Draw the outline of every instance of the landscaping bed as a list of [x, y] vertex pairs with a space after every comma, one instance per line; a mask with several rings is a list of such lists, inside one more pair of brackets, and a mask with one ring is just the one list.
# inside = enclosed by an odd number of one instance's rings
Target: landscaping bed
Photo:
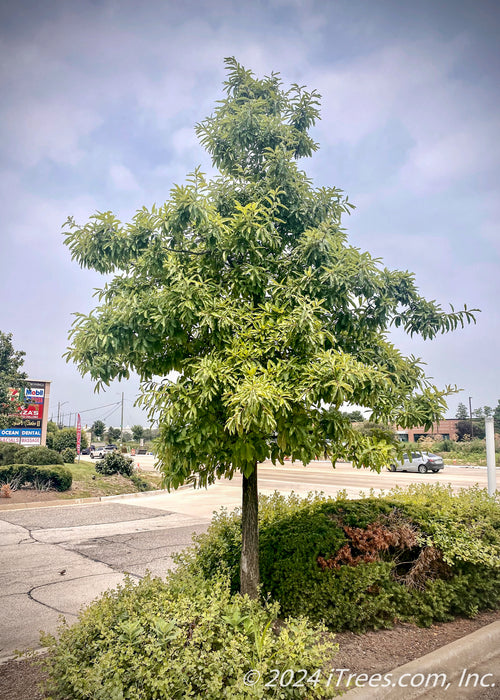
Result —
[[[448, 623], [440, 623], [424, 629], [410, 624], [396, 625], [393, 629], [372, 631], [361, 634], [346, 632], [335, 634], [335, 640], [339, 645], [339, 651], [331, 660], [335, 668], [348, 668], [355, 673], [384, 673], [420, 657], [500, 619], [500, 611], [487, 611], [479, 613], [474, 619], [460, 618]], [[39, 664], [28, 659], [10, 661], [0, 666], [0, 684], [2, 700], [45, 700], [38, 687], [42, 680], [46, 680], [46, 674]]]
[[[255, 668], [267, 680], [273, 669], [291, 669], [292, 675], [305, 672], [310, 679], [317, 669], [347, 668], [354, 673], [385, 673], [500, 618], [500, 510], [498, 501], [477, 487], [456, 493], [442, 485], [423, 484], [394, 489], [384, 496], [348, 500], [343, 493], [332, 499], [320, 494], [261, 497], [259, 514], [262, 599], [253, 601], [238, 594], [241, 541], [241, 514], [222, 509], [214, 518], [208, 532], [194, 538], [193, 546], [176, 556], [177, 568], [162, 579], [147, 576], [137, 583], [129, 579], [81, 612], [76, 625], [60, 627], [56, 636], [42, 635], [41, 646], [49, 648], [47, 675], [52, 699], [114, 697], [132, 700], [159, 697], [202, 697], [213, 700], [271, 697], [261, 681], [257, 687], [245, 685], [246, 672]], [[340, 688], [321, 686], [279, 687], [279, 698], [334, 698]], [[0, 669], [12, 699], [17, 700], [16, 673], [21, 685], [41, 674], [23, 663]], [[24, 689], [25, 696], [37, 697]]]
[[[121, 474], [105, 475], [97, 473], [93, 462], [82, 461], [73, 464], [67, 463], [63, 465], [72, 473], [72, 485], [67, 491], [57, 491], [53, 489], [45, 490], [30, 488], [22, 488], [12, 491], [9, 498], [0, 498], [0, 506], [8, 504], [38, 502], [53, 500], [63, 500], [117, 495], [161, 488], [161, 475], [154, 473], [134, 470], [134, 480]], [[145, 483], [140, 486], [138, 484], [137, 477]]]

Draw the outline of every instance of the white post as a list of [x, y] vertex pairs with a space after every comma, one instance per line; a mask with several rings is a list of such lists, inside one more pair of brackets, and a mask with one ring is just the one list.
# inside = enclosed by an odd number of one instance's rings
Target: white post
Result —
[[486, 451], [487, 459], [488, 494], [492, 497], [495, 493], [496, 489], [496, 475], [495, 452], [494, 427], [494, 420], [492, 416], [491, 416], [485, 418]]

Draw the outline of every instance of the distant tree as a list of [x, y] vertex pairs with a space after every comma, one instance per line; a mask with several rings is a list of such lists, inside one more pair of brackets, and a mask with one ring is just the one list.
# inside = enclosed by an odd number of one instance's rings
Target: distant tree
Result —
[[500, 430], [500, 399], [499, 399], [496, 407], [495, 408], [493, 415], [494, 418], [495, 430]]
[[469, 413], [465, 405], [461, 401], [458, 405], [456, 414], [456, 418], [460, 420], [467, 420], [469, 417]]
[[58, 427], [55, 421], [48, 421], [47, 424], [47, 432], [53, 432], [51, 433], [57, 432], [58, 428]]
[[110, 426], [107, 431], [106, 437], [107, 437], [108, 444], [114, 443], [115, 442], [120, 439], [121, 433], [121, 432], [120, 428], [115, 428]]
[[481, 407], [478, 408], [473, 410], [472, 415], [473, 413], [474, 418], [479, 419], [484, 419], [485, 413], [484, 414], [484, 409]]
[[149, 428], [145, 428], [143, 434], [143, 438], [145, 441], [149, 441], [153, 439], [153, 437], [152, 430]]
[[485, 431], [484, 422], [474, 420], [471, 427], [471, 420], [458, 420], [456, 426], [457, 441], [462, 442], [471, 439], [483, 439], [485, 436]]
[[376, 440], [379, 442], [384, 441], [388, 444], [397, 444], [399, 441], [396, 431], [391, 426], [369, 421], [365, 421], [360, 425], [356, 427], [356, 428], [361, 434]]
[[483, 409], [484, 415], [485, 417], [489, 417], [493, 415], [493, 408], [489, 406], [484, 406]]
[[144, 435], [144, 428], [140, 425], [133, 425], [131, 429], [132, 431], [132, 435], [134, 440], [139, 441]]
[[[20, 369], [24, 362], [25, 353], [22, 351], [16, 351], [12, 343], [12, 333], [7, 334], [0, 331], [0, 429], [6, 428], [10, 427], [17, 417], [18, 412], [24, 402], [22, 396], [27, 375]], [[18, 391], [14, 395], [11, 390]]]
[[102, 439], [103, 438], [106, 427], [103, 421], [99, 420], [94, 421], [94, 422], [91, 427], [91, 434], [100, 439]]
[[342, 412], [342, 415], [346, 416], [350, 421], [351, 423], [354, 422], [363, 422], [365, 419], [363, 413], [359, 410], [353, 410], [355, 411], [347, 412]]

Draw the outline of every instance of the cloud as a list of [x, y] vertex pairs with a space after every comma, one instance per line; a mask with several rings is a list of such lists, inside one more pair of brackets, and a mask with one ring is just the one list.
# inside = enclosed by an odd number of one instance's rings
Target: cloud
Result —
[[114, 187], [119, 190], [130, 191], [137, 191], [141, 189], [136, 179], [130, 170], [122, 164], [115, 164], [110, 167], [110, 175], [111, 181]]
[[[469, 43], [464, 36], [449, 41], [427, 40], [402, 44], [397, 42], [377, 50], [345, 65], [340, 65], [321, 71], [316, 83], [322, 93], [327, 97], [323, 99], [323, 121], [319, 128], [322, 143], [332, 145], [344, 141], [353, 146], [370, 134], [382, 129], [391, 122], [399, 122], [414, 143], [400, 172], [400, 182], [408, 189], [422, 193], [438, 188], [444, 188], [462, 178], [477, 176], [498, 165], [500, 150], [497, 134], [500, 117], [498, 102], [492, 102], [489, 92], [491, 86], [464, 82], [455, 72]], [[490, 111], [485, 114], [484, 104], [489, 105]]]

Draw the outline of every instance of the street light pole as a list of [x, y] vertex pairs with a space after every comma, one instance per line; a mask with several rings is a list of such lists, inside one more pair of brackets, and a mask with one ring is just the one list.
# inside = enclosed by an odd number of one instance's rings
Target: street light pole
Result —
[[66, 402], [58, 402], [57, 422], [58, 429], [59, 428], [61, 428], [61, 419], [62, 415], [61, 412], [61, 408], [66, 404], [70, 402], [68, 401], [64, 401]]

